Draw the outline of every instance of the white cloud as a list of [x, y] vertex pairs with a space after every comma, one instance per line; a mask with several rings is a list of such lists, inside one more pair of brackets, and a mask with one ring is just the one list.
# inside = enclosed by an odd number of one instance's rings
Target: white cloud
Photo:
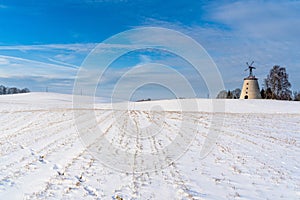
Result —
[[10, 64], [10, 63], [9, 59], [5, 58], [1, 58], [0, 56], [0, 65], [5, 65]]

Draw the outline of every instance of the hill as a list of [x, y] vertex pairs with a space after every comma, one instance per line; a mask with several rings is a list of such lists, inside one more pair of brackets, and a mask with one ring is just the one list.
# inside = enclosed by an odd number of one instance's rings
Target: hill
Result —
[[[229, 100], [185, 99], [109, 104], [97, 103], [94, 110], [87, 110], [83, 101], [82, 108], [73, 109], [71, 95], [48, 93], [29, 93], [24, 94], [0, 96], [0, 142], [0, 199], [119, 199], [280, 199], [300, 199], [300, 193], [300, 147], [300, 104], [296, 102], [265, 100]], [[97, 125], [105, 135], [94, 135], [92, 121], [84, 116], [94, 112]], [[104, 151], [101, 137], [105, 137], [109, 148], [114, 145], [114, 151]], [[208, 140], [212, 138], [207, 155], [201, 154]], [[142, 156], [148, 153], [154, 155], [153, 160], [147, 160]], [[174, 151], [168, 151], [168, 146], [176, 143]], [[120, 157], [124, 151], [133, 157]], [[83, 127], [85, 132], [77, 132]], [[219, 120], [222, 126], [216, 128], [215, 124], [220, 125]], [[85, 134], [89, 136], [87, 141]]]

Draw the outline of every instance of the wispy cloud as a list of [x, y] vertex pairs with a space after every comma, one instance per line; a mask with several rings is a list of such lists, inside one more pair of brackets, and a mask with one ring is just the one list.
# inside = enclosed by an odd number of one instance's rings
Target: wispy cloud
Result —
[[263, 80], [271, 67], [276, 64], [286, 67], [288, 71], [294, 72], [290, 74], [290, 80], [296, 89], [300, 87], [300, 45], [299, 47], [300, 23], [299, 19], [300, 1], [279, 1], [273, 2], [267, 1], [235, 1], [233, 2], [217, 2], [209, 4], [206, 8], [205, 17], [211, 23], [203, 24], [186, 25], [181, 23], [171, 23], [167, 21], [161, 21], [150, 18], [145, 21], [145, 26], [160, 26], [177, 30], [190, 36], [199, 42], [208, 52], [212, 57], [221, 71], [226, 87], [231, 88], [240, 87], [242, 83], [242, 78], [246, 75], [243, 70], [246, 67], [245, 62], [254, 60], [257, 68], [255, 73], [259, 78], [262, 86]]
[[48, 90], [54, 92], [71, 93], [73, 86], [74, 79], [76, 78], [77, 70], [78, 69], [73, 66], [49, 63], [16, 57], [0, 55], [0, 79], [2, 84], [9, 86], [14, 86], [22, 88], [26, 87], [33, 91], [45, 91], [45, 88], [48, 88]]
[[37, 50], [41, 51], [62, 50], [66, 51], [83, 52], [88, 52], [92, 50], [97, 44], [95, 43], [79, 43], [75, 44], [55, 44], [37, 45], [17, 45], [3, 46], [5, 45], [0, 46], [0, 51], [3, 50], [15, 50], [24, 51]]
[[[33, 88], [40, 89], [39, 83], [43, 83], [48, 86], [56, 88], [56, 90], [61, 92], [65, 91], [70, 92], [72, 88], [72, 85], [82, 61], [94, 47], [96, 44], [89, 43], [85, 44], [59, 44], [37, 45], [27, 45], [5, 46], [0, 46], [0, 77], [3, 84], [12, 84], [15, 82], [21, 83], [26, 86], [29, 85]], [[68, 80], [68, 85], [63, 81]], [[44, 90], [44, 86], [41, 89]]]
[[68, 69], [69, 71], [70, 67], [72, 70], [77, 67], [72, 66], [74, 65], [68, 66], [70, 64], [64, 65], [56, 65], [54, 64], [37, 61], [23, 58], [8, 56], [0, 55], [0, 59], [3, 60], [3, 61], [8, 68], [9, 66], [7, 65], [11, 65], [18, 64], [23, 65], [24, 63], [24, 67], [26, 67], [30, 65], [38, 66], [48, 69], [46, 70], [53, 69], [64, 69], [62, 70]]
[[[72, 83], [76, 76], [77, 70], [76, 68], [59, 65], [52, 64], [25, 59], [7, 56], [0, 56], [0, 73], [1, 83], [9, 86], [28, 87], [33, 90], [35, 89], [39, 91], [42, 89], [43, 91], [45, 85], [48, 86], [55, 85], [57, 91], [64, 92], [71, 91], [71, 87], [70, 83]], [[67, 79], [69, 82], [68, 87], [56, 87], [60, 84], [64, 83]]]
[[299, 17], [300, 1], [241, 1], [217, 6], [211, 8], [211, 12], [207, 15], [213, 20], [226, 25], [238, 33], [256, 37], [285, 40], [291, 40], [298, 36], [300, 32], [300, 24]]
[[0, 65], [6, 65], [10, 64], [10, 63], [9, 59], [3, 57], [1, 58], [0, 56]]
[[93, 43], [83, 43], [81, 44], [58, 44], [36, 45], [26, 45], [4, 46], [0, 46], [0, 79], [2, 84], [10, 86], [27, 87], [34, 91], [45, 91], [46, 86], [49, 91], [67, 93], [71, 93], [73, 88], [73, 83], [76, 77], [79, 68], [83, 60], [96, 45]]
[[[49, 61], [53, 63], [59, 64], [59, 65], [71, 67], [77, 69], [80, 67], [78, 65], [74, 65], [69, 63], [64, 62], [50, 58], [48, 58]], [[76, 56], [71, 56], [71, 58], [69, 59], [74, 59], [75, 57]], [[58, 57], [61, 59], [61, 56]], [[64, 59], [62, 60], [67, 60], [65, 59]]]
[[[191, 82], [191, 76], [186, 77], [182, 72], [178, 71], [171, 66], [155, 63], [148, 63], [142, 62], [138, 64], [129, 68], [119, 70], [111, 69], [103, 76], [101, 81], [98, 87], [98, 94], [102, 97], [113, 97], [114, 101], [125, 100], [137, 100], [143, 98], [147, 98], [158, 99], [174, 97], [185, 97], [189, 98], [197, 96], [197, 92], [199, 95], [199, 83]], [[207, 93], [206, 89], [205, 96]]]

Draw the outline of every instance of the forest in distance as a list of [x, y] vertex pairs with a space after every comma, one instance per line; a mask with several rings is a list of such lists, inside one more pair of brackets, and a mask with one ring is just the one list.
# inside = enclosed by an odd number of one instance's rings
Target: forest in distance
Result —
[[25, 93], [29, 93], [31, 91], [27, 88], [20, 89], [15, 87], [8, 87], [1, 85], [0, 86], [0, 95], [11, 94]]

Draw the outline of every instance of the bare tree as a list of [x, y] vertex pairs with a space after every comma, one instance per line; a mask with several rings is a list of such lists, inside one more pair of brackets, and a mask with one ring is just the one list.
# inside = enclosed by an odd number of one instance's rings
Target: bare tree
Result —
[[286, 69], [277, 65], [275, 65], [270, 71], [269, 75], [267, 77], [264, 81], [265, 81], [265, 88], [266, 86], [268, 92], [270, 93], [271, 97], [268, 96], [268, 98], [274, 99], [285, 100], [291, 100], [292, 91], [290, 90], [291, 86], [290, 82], [288, 80], [288, 74], [286, 73]]
[[221, 90], [223, 91], [220, 91], [216, 98], [219, 99], [226, 99], [227, 97], [227, 91], [225, 90]]

